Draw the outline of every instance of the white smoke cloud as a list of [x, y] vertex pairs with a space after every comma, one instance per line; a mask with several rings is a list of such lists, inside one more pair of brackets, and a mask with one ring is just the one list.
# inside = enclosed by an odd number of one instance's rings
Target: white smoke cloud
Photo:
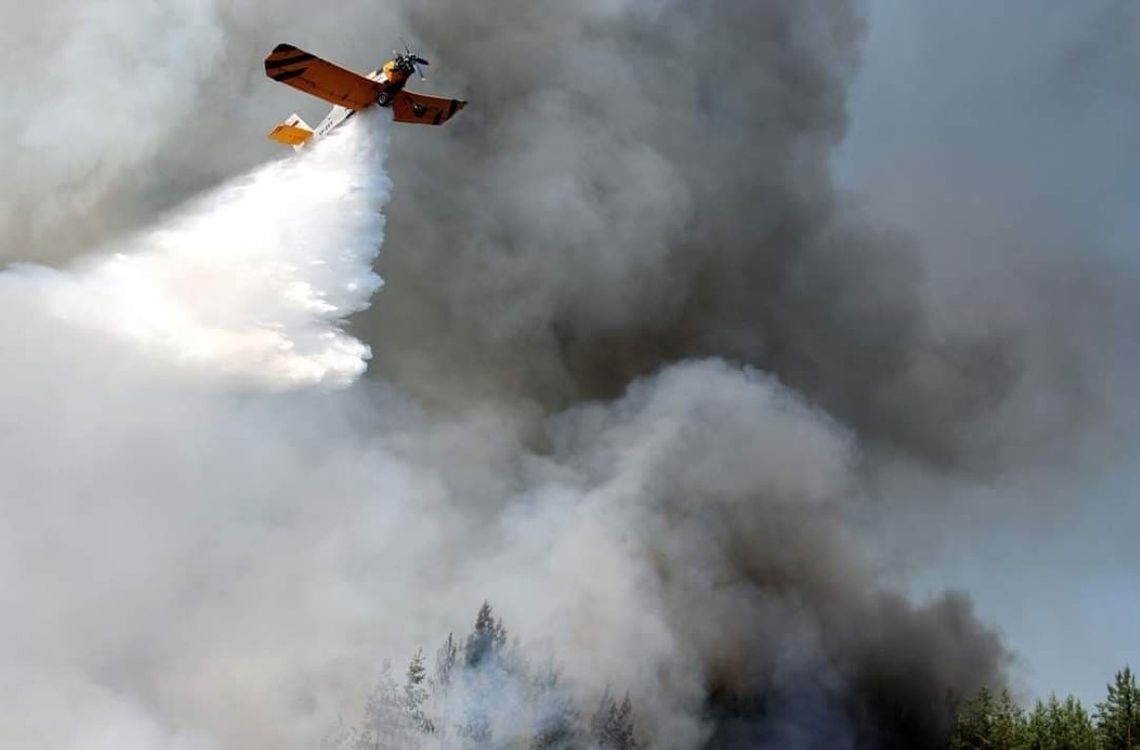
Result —
[[224, 40], [215, 3], [184, 0], [159, 4], [116, 2], [78, 4], [50, 0], [5, 11], [13, 22], [0, 27], [0, 46], [4, 51], [4, 65], [9, 74], [0, 121], [5, 136], [0, 143], [0, 161], [10, 173], [19, 176], [19, 191], [0, 203], [0, 235], [18, 248], [59, 230], [58, 223], [90, 209], [115, 183], [158, 150], [163, 132], [189, 116], [198, 104], [194, 92], [219, 58]]
[[[614, 403], [583, 403], [550, 418], [531, 402], [485, 400], [463, 411], [433, 414], [391, 384], [360, 381], [369, 347], [345, 332], [343, 317], [366, 306], [381, 282], [371, 270], [383, 233], [385, 125], [358, 120], [337, 139], [234, 180], [122, 241], [59, 252], [91, 256], [61, 271], [22, 265], [0, 274], [0, 456], [0, 609], [0, 689], [20, 696], [0, 718], [0, 746], [206, 749], [312, 747], [340, 716], [353, 720], [383, 658], [401, 659], [457, 628], [488, 597], [527, 649], [554, 652], [587, 706], [608, 683], [631, 690], [645, 729], [661, 747], [692, 747], [706, 737], [709, 685], [743, 701], [763, 691], [791, 737], [817, 723], [847, 726], [838, 707], [883, 694], [937, 712], [948, 691], [992, 676], [1001, 651], [954, 602], [921, 609], [883, 596], [846, 530], [856, 456], [851, 434], [771, 378], [715, 359], [678, 364], [637, 382]], [[15, 257], [24, 243], [41, 250], [124, 181], [163, 163], [158, 155], [210, 89], [210, 103], [235, 108], [243, 69], [263, 86], [255, 53], [220, 76], [221, 26], [237, 25], [242, 51], [282, 26], [372, 52], [391, 9], [357, 2], [318, 17], [291, 4], [169, 5], [152, 10], [112, 1], [86, 9], [48, 1], [0, 33], [26, 77], [0, 112], [13, 137], [0, 147], [3, 164], [23, 180], [17, 199], [0, 206], [0, 252]], [[549, 315], [518, 316], [528, 296], [606, 324], [671, 254], [669, 238], [689, 225], [697, 202], [682, 180], [692, 176], [637, 140], [654, 128], [637, 113], [624, 136], [604, 107], [586, 129], [557, 107], [524, 126], [552, 174], [518, 163], [503, 183], [471, 178], [470, 191], [522, 206], [509, 239], [525, 238], [534, 254], [467, 255], [469, 273], [442, 280], [434, 267], [452, 247], [433, 236], [432, 255], [407, 246], [387, 249], [431, 268], [423, 277], [452, 289], [449, 307], [412, 282], [389, 320], [420, 337], [462, 381], [480, 356], [422, 334], [419, 315], [543, 321], [526, 332], [543, 335]], [[655, 53], [633, 66], [598, 66], [566, 24], [508, 24], [514, 5], [503, 5], [499, 17], [478, 15], [507, 41], [584, 65], [571, 79], [593, 95], [592, 77], [641, 97], [639, 72], [659, 70]], [[464, 137], [434, 132], [410, 148], [413, 170], [469, 178]], [[484, 60], [483, 44], [499, 44], [453, 21], [459, 6], [435, 6], [448, 31], [475, 41], [436, 44]], [[630, 147], [613, 159], [564, 145], [585, 132]], [[620, 10], [652, 13], [659, 3], [604, 3], [587, 8], [586, 21]], [[840, 113], [841, 87], [824, 75], [823, 126]], [[774, 6], [739, 25], [751, 56], [750, 24], [801, 16]], [[425, 181], [413, 195], [450, 212], [455, 195], [424, 195], [438, 183]], [[767, 107], [768, 99], [693, 81], [691, 86]], [[776, 119], [799, 100], [800, 75], [790, 75], [789, 101], [773, 98]], [[428, 152], [467, 171], [427, 171], [419, 160]], [[792, 71], [818, 53], [793, 37]], [[895, 715], [889, 703], [852, 706], [851, 715]], [[847, 28], [848, 4], [839, 3], [819, 17]], [[244, 136], [200, 156], [217, 167]], [[812, 147], [800, 178], [824, 180]], [[197, 141], [172, 162], [188, 169], [199, 159]], [[502, 228], [501, 213], [480, 211], [481, 230]], [[562, 173], [585, 165], [598, 179], [575, 183]], [[59, 68], [40, 65], [53, 43], [62, 49]], [[494, 143], [513, 153], [519, 141], [493, 131]], [[732, 21], [713, 10], [705, 23], [717, 31]], [[231, 110], [202, 120], [215, 134]], [[626, 183], [608, 174], [615, 163], [637, 179]], [[697, 169], [720, 170], [695, 147]], [[504, 81], [535, 68], [504, 65]], [[595, 193], [604, 211], [572, 197]], [[739, 142], [719, 138], [735, 161]], [[746, 173], [784, 176], [748, 163]], [[312, 47], [341, 60], [332, 43]], [[462, 231], [466, 214], [448, 218]]]
[[16, 671], [6, 673], [0, 684], [7, 696], [5, 710], [6, 720], [0, 724], [0, 739], [7, 748], [54, 748], [62, 750], [217, 750], [218, 745], [192, 733], [173, 730], [155, 721], [137, 703], [89, 682], [85, 677], [69, 678], [63, 673], [32, 673]]
[[[355, 715], [382, 658], [401, 658], [464, 622], [481, 598], [490, 597], [527, 648], [552, 649], [580, 694], [593, 697], [610, 683], [629, 687], [662, 747], [691, 747], [703, 737], [701, 651], [718, 648], [725, 635], [707, 625], [730, 615], [737, 601], [716, 527], [754, 512], [757, 492], [769, 503], [819, 510], [846, 488], [849, 445], [843, 432], [768, 379], [718, 362], [684, 364], [643, 382], [615, 406], [584, 405], [548, 421], [525, 409], [489, 407], [466, 414], [433, 417], [387, 386], [358, 381], [368, 349], [342, 330], [344, 316], [364, 306], [381, 283], [370, 267], [382, 241], [386, 128], [377, 118], [357, 118], [343, 133], [300, 155], [267, 165], [179, 209], [153, 227], [62, 270], [22, 265], [2, 272], [3, 403], [0, 554], [0, 662], [18, 699], [0, 719], [0, 745], [27, 748], [134, 748], [311, 747], [343, 716]], [[680, 599], [698, 602], [710, 619], [677, 614]], [[526, 447], [535, 431], [545, 433], [551, 452]]]

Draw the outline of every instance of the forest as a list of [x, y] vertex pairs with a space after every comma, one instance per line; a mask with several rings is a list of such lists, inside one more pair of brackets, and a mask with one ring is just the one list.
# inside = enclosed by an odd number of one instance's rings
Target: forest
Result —
[[1023, 709], [1006, 690], [996, 694], [986, 688], [958, 707], [956, 726], [949, 745], [951, 750], [1120, 750], [1130, 750], [1140, 747], [1140, 699], [1135, 674], [1126, 666], [1108, 683], [1104, 700], [1097, 703], [1091, 712], [1074, 696], [1059, 698], [1055, 695], [1046, 700], [1038, 700], [1031, 710]]
[[[354, 726], [340, 726], [322, 742], [322, 750], [402, 750], [512, 748], [543, 750], [558, 748], [590, 748], [596, 750], [648, 750], [630, 696], [607, 689], [591, 712], [578, 711], [556, 662], [529, 663], [487, 602], [479, 608], [472, 629], [463, 639], [450, 633], [436, 652], [430, 666], [422, 648], [412, 656], [400, 680], [386, 663], [365, 703], [362, 719]], [[947, 750], [1140, 750], [1140, 693], [1134, 673], [1126, 666], [1107, 684], [1106, 696], [1089, 711], [1076, 697], [1040, 699], [1027, 711], [1007, 691], [984, 688], [970, 698], [950, 702], [955, 718]]]
[[322, 750], [394, 750], [440, 748], [530, 748], [534, 750], [587, 747], [603, 750], [640, 750], [646, 747], [639, 738], [632, 703], [627, 693], [621, 698], [607, 688], [594, 710], [586, 716], [576, 710], [557, 664], [550, 660], [533, 666], [510, 640], [502, 620], [495, 617], [491, 604], [484, 602], [477, 614], [471, 631], [462, 641], [450, 633], [435, 654], [431, 672], [422, 649], [413, 655], [400, 683], [387, 663], [366, 702], [362, 721], [354, 727], [340, 727], [322, 743]]

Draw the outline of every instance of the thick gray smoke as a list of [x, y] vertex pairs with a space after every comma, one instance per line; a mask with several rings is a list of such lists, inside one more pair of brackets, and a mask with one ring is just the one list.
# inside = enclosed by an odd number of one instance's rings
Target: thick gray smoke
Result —
[[[996, 470], [1053, 455], [1096, 410], [1081, 337], [1102, 315], [1092, 302], [1065, 326], [1041, 326], [1043, 279], [1009, 288], [1009, 304], [932, 315], [923, 256], [906, 238], [863, 217], [834, 186], [829, 163], [846, 129], [845, 103], [863, 29], [854, 2], [634, 1], [348, 4], [315, 14], [311, 3], [173, 3], [150, 14], [118, 0], [93, 6], [59, 0], [21, 11], [0, 37], [23, 84], [6, 91], [0, 159], [22, 182], [0, 210], [3, 257], [64, 264], [3, 272], [3, 505], [1, 685], [20, 698], [0, 718], [0, 744], [24, 747], [312, 747], [340, 716], [354, 716], [381, 662], [432, 645], [489, 597], [527, 648], [553, 651], [584, 706], [610, 685], [629, 690], [654, 746], [930, 748], [945, 734], [952, 699], [1002, 679], [1008, 654], [959, 594], [914, 604], [884, 585], [858, 531], [867, 482], [884, 454], [943, 471]], [[401, 32], [434, 61], [431, 90], [473, 101], [447, 128], [397, 130], [383, 170], [386, 127], [369, 119], [295, 160], [258, 169], [185, 208], [184, 198], [269, 157], [247, 145], [295, 108], [311, 120], [320, 107], [262, 79], [259, 57], [284, 40], [359, 69], [373, 68]], [[342, 331], [378, 284], [368, 264], [383, 239], [383, 292]], [[373, 378], [355, 381], [371, 348]]]
[[[614, 397], [632, 377], [689, 356], [725, 356], [770, 370], [877, 444], [939, 465], [992, 469], [1066, 450], [1068, 438], [1098, 415], [1097, 380], [1084, 364], [1097, 346], [1088, 333], [1104, 326], [1107, 271], [1097, 262], [1075, 266], [1049, 252], [1047, 261], [1024, 269], [1017, 240], [986, 237], [979, 279], [930, 278], [923, 265], [940, 269], [963, 249], [949, 243], [933, 261], [890, 230], [854, 213], [833, 187], [828, 160], [846, 131], [845, 95], [856, 65], [862, 26], [853, 0], [820, 0], [800, 4], [717, 2], [694, 8], [671, 2], [590, 2], [569, 7], [505, 1], [478, 8], [441, 1], [380, 8], [352, 3], [315, 18], [303, 4], [174, 7], [185, 19], [135, 14], [124, 24], [112, 6], [67, 13], [67, 2], [49, 2], [6, 30], [5, 47], [28, 78], [13, 93], [5, 161], [23, 176], [20, 194], [5, 204], [5, 246], [8, 257], [54, 260], [255, 160], [240, 134], [263, 130], [267, 116], [321, 110], [283, 87], [267, 87], [257, 63], [266, 46], [285, 36], [360, 69], [374, 67], [385, 52], [376, 40], [406, 34], [436, 59], [431, 86], [477, 99], [462, 128], [402, 135], [392, 169], [400, 188], [391, 213], [393, 241], [417, 249], [387, 257], [383, 271], [394, 284], [357, 328], [386, 348], [377, 370], [433, 400], [527, 397], [557, 408], [583, 397]], [[68, 31], [63, 65], [35, 65], [46, 44]], [[83, 136], [55, 139], [40, 123], [85, 121]], [[1053, 321], [1048, 302], [1069, 297], [1065, 320]], [[1115, 11], [1103, 7], [1084, 21], [1104, 25]], [[64, 84], [83, 59], [83, 86]], [[936, 309], [950, 297], [972, 309]], [[148, 61], [99, 52], [125, 48]], [[132, 81], [128, 97], [118, 93], [123, 78]]]
[[[395, 162], [395, 179], [407, 188], [394, 199], [393, 240], [417, 243], [418, 253], [391, 257], [385, 269], [394, 286], [371, 316], [380, 337], [399, 345], [384, 361], [385, 372], [419, 382], [449, 378], [456, 389], [523, 390], [547, 404], [619, 392], [630, 378], [681, 358], [716, 354], [769, 370], [870, 439], [940, 465], [994, 468], [1068, 446], [1068, 437], [1096, 415], [1095, 383], [1086, 369], [1090, 332], [1103, 325], [1105, 277], [1096, 263], [1036, 265], [985, 298], [962, 284], [946, 289], [924, 275], [920, 254], [902, 238], [855, 215], [833, 189], [828, 157], [845, 130], [844, 94], [854, 66], [860, 27], [851, 3], [711, 3], [623, 7], [620, 12], [551, 11], [529, 3], [497, 4], [502, 13], [470, 12], [439, 2], [412, 14], [413, 29], [461, 71], [510, 71], [496, 76], [470, 75], [469, 88], [482, 104], [451, 145], [415, 139], [413, 158]], [[971, 308], [932, 318], [928, 299], [954, 293]], [[1019, 266], [1004, 267], [1006, 247], [991, 242], [992, 259], [977, 261], [1003, 280]], [[1065, 322], [1052, 322], [1048, 305], [1060, 296], [1069, 299]], [[423, 273], [445, 264], [447, 285], [427, 285]], [[446, 201], [432, 200], [443, 185], [452, 186]], [[458, 355], [465, 367], [446, 367]]]

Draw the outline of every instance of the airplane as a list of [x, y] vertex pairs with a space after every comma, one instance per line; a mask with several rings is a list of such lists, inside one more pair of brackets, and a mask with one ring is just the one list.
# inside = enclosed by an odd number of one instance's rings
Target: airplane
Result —
[[396, 122], [441, 125], [466, 106], [466, 101], [419, 94], [405, 89], [405, 83], [416, 72], [424, 79], [421, 68], [430, 64], [428, 60], [414, 54], [405, 44], [405, 53], [394, 52], [395, 58], [384, 63], [382, 67], [364, 76], [340, 67], [289, 44], [278, 44], [265, 59], [265, 69], [268, 77], [333, 104], [333, 108], [315, 130], [295, 113], [276, 127], [269, 135], [272, 140], [299, 149], [311, 139], [324, 136], [362, 110], [375, 105], [391, 109]]

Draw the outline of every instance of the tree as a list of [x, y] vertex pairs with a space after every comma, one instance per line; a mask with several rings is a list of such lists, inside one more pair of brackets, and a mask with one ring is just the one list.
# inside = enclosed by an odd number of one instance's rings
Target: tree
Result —
[[611, 696], [609, 686], [604, 692], [599, 706], [591, 721], [591, 738], [595, 746], [604, 750], [639, 750], [642, 746], [637, 738], [634, 726], [634, 714], [631, 700], [627, 693], [621, 704], [617, 704]]
[[452, 714], [451, 689], [456, 676], [459, 649], [453, 633], [449, 633], [446, 640], [437, 651], [436, 656], [432, 698], [436, 719], [432, 730], [437, 734], [441, 747], [447, 747]]
[[501, 654], [506, 641], [506, 631], [501, 621], [496, 621], [490, 604], [486, 600], [478, 611], [473, 628], [465, 642], [463, 669], [463, 716], [456, 734], [463, 739], [464, 748], [483, 748], [491, 746], [492, 732], [489, 712], [493, 706], [495, 692], [498, 688], [497, 676]]
[[1098, 737], [1104, 750], [1132, 750], [1140, 746], [1140, 695], [1135, 677], [1129, 667], [1115, 674], [1114, 681], [1107, 686], [1108, 695], [1104, 702], [1097, 704], [1096, 719]]
[[950, 744], [951, 750], [971, 750], [988, 746], [992, 734], [992, 727], [995, 705], [992, 693], [984, 686], [977, 695], [963, 703], [959, 708], [957, 723]]
[[478, 612], [472, 633], [467, 638], [465, 650], [465, 665], [469, 668], [477, 668], [486, 660], [500, 654], [506, 643], [507, 637], [507, 632], [501, 620], [495, 621], [491, 605], [485, 601]]
[[568, 692], [563, 686], [561, 673], [554, 660], [550, 659], [534, 671], [531, 677], [527, 700], [528, 704], [527, 711], [535, 720], [534, 734], [531, 744], [531, 750], [550, 750], [577, 746], [579, 718]]
[[1027, 747], [1031, 750], [1097, 750], [1097, 741], [1096, 732], [1089, 714], [1078, 700], [1070, 696], [1062, 703], [1054, 694], [1047, 702], [1038, 701], [1035, 707], [1028, 717], [1026, 735]]
[[456, 734], [462, 739], [462, 747], [471, 750], [482, 750], [491, 747], [492, 733], [490, 720], [485, 711], [477, 706], [470, 706], [466, 711], [462, 721], [458, 728]]
[[446, 640], [437, 651], [435, 671], [435, 685], [437, 692], [446, 693], [451, 684], [458, 657], [458, 648], [453, 634], [449, 633]]
[[433, 729], [433, 723], [426, 714], [426, 705], [429, 695], [426, 679], [426, 671], [422, 649], [419, 649], [413, 656], [408, 668], [404, 690], [404, 712], [413, 729], [423, 733], [431, 733]]
[[355, 731], [351, 744], [352, 750], [383, 750], [403, 748], [401, 735], [407, 724], [405, 716], [403, 696], [399, 687], [391, 675], [391, 664], [385, 661], [376, 685], [366, 703], [364, 720], [361, 727]]
[[418, 649], [409, 661], [403, 685], [397, 684], [386, 661], [375, 687], [368, 697], [363, 720], [358, 728], [332, 733], [323, 747], [332, 750], [402, 750], [431, 747], [443, 750], [506, 748], [528, 748], [532, 750], [567, 750], [589, 746], [603, 750], [642, 750], [643, 746], [636, 736], [633, 706], [628, 694], [620, 704], [613, 699], [608, 688], [590, 727], [585, 727], [556, 661], [549, 655], [545, 661], [532, 664], [516, 642], [508, 645], [508, 632], [487, 601], [479, 609], [471, 631], [462, 642], [450, 633], [436, 654], [433, 676], [429, 679], [423, 649]]
[[976, 697], [965, 703], [959, 713], [958, 724], [952, 736], [950, 746], [952, 750], [1020, 750], [1026, 746], [1027, 723], [1023, 710], [1015, 703], [1007, 691], [1003, 691], [996, 699], [988, 689], [983, 688]]

